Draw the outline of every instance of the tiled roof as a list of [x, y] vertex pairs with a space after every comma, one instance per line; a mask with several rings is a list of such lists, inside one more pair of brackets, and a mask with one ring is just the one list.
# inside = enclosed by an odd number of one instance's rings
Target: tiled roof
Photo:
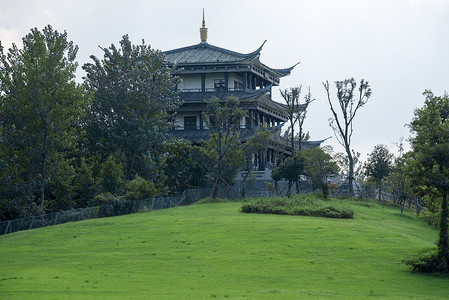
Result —
[[206, 42], [201, 42], [199, 44], [163, 52], [166, 61], [170, 64], [175, 64], [181, 65], [185, 64], [224, 63], [231, 63], [242, 62], [253, 58], [259, 54], [263, 46], [263, 45], [253, 52], [246, 54], [239, 53], [215, 46], [211, 45]]

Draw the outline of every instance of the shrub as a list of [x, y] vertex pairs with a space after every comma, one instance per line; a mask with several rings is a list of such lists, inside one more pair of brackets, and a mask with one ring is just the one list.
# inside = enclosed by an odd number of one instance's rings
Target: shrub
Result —
[[215, 198], [217, 199], [208, 198], [204, 198], [206, 199], [202, 199], [196, 202], [198, 204], [218, 203], [236, 202], [241, 200], [239, 199], [234, 199], [236, 200], [231, 199]]
[[102, 193], [98, 194], [95, 196], [91, 205], [97, 205], [112, 204], [120, 202], [123, 200], [123, 197], [117, 196], [109, 192], [105, 192], [107, 193]]
[[426, 208], [423, 208], [423, 209], [419, 216], [422, 219], [428, 224], [435, 228], [438, 228], [440, 223], [440, 215], [439, 211], [433, 212], [430, 210]]
[[128, 191], [126, 195], [127, 198], [132, 200], [143, 199], [150, 199], [156, 196], [157, 192], [157, 190], [153, 182], [150, 182], [146, 180], [138, 175], [135, 175], [134, 179], [130, 181], [125, 184], [127, 191]]
[[445, 274], [449, 273], [449, 263], [448, 259], [443, 257], [438, 253], [437, 249], [432, 249], [417, 257], [412, 258], [405, 261], [406, 264], [411, 266], [412, 272], [425, 273], [436, 273]]
[[285, 215], [295, 215], [310, 216], [334, 218], [353, 218], [353, 211], [346, 207], [341, 206], [339, 207], [333, 206], [321, 200], [315, 198], [311, 195], [308, 195], [290, 199], [288, 198], [279, 198], [281, 197], [261, 199], [259, 201], [242, 204], [241, 212], [248, 213], [276, 214]]

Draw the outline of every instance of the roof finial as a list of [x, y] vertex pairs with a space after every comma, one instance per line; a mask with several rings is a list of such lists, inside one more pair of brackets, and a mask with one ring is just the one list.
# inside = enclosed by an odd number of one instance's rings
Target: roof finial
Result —
[[204, 7], [203, 9], [203, 13], [202, 26], [200, 29], [200, 36], [201, 42], [206, 42], [207, 40], [207, 28], [205, 26]]
[[202, 23], [202, 27], [205, 28], [205, 21], [204, 8], [203, 9], [203, 16]]

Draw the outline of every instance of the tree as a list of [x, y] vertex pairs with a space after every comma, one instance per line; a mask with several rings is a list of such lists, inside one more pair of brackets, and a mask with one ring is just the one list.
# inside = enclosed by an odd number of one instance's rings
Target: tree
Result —
[[392, 167], [393, 154], [389, 152], [388, 148], [384, 145], [379, 144], [375, 146], [373, 150], [368, 156], [367, 161], [364, 166], [365, 171], [365, 175], [373, 177], [377, 184], [379, 192], [379, 201], [382, 197], [382, 182], [385, 177], [387, 177]]
[[415, 110], [413, 119], [410, 125], [411, 132], [415, 135], [410, 138], [412, 149], [410, 153], [409, 168], [409, 173], [415, 185], [424, 185], [430, 190], [437, 191], [439, 198], [441, 198], [438, 250], [437, 254], [431, 257], [425, 259], [425, 263], [414, 267], [419, 271], [441, 272], [445, 273], [449, 272], [448, 217], [449, 172], [449, 95], [437, 96], [427, 89], [424, 93], [425, 99], [425, 103], [423, 107]]
[[323, 83], [325, 89], [327, 93], [327, 97], [333, 117], [329, 119], [329, 125], [333, 130], [338, 141], [344, 148], [348, 159], [349, 169], [348, 177], [349, 183], [349, 192], [352, 197], [354, 193], [353, 183], [354, 179], [354, 162], [353, 151], [351, 148], [351, 140], [353, 132], [353, 121], [359, 109], [366, 104], [371, 95], [371, 89], [368, 82], [363, 79], [360, 81], [360, 85], [358, 89], [358, 95], [355, 95], [357, 84], [353, 78], [342, 81], [336, 81], [337, 95], [340, 112], [340, 115], [338, 112], [338, 107], [334, 108], [331, 100], [329, 82]]
[[219, 102], [218, 98], [214, 97], [206, 102], [207, 106], [206, 110], [203, 114], [203, 118], [206, 123], [210, 133], [210, 138], [206, 145], [206, 155], [211, 162], [211, 175], [214, 181], [214, 185], [211, 197], [214, 199], [216, 198], [222, 182], [228, 185], [234, 178], [241, 164], [242, 159], [241, 144], [239, 138], [239, 131], [240, 121], [244, 115], [244, 111], [239, 108], [239, 100], [233, 97], [228, 97], [223, 105]]
[[55, 192], [59, 196], [70, 197], [71, 192], [68, 188], [74, 175], [69, 156], [80, 139], [79, 121], [84, 115], [90, 99], [83, 87], [75, 82], [76, 58], [78, 47], [68, 40], [66, 32], [60, 33], [48, 25], [41, 31], [35, 28], [23, 38], [23, 50], [13, 45], [6, 56], [3, 52], [3, 48], [0, 43], [0, 128], [1, 132], [0, 145], [0, 160], [3, 165], [0, 175], [2, 198], [20, 202], [27, 206], [38, 198], [40, 207], [46, 207], [46, 196], [56, 197]]
[[268, 146], [268, 142], [270, 134], [266, 127], [259, 127], [255, 132], [255, 134], [247, 139], [242, 145], [243, 154], [244, 158], [244, 163], [245, 167], [242, 173], [243, 185], [241, 192], [241, 196], [245, 198], [246, 192], [248, 178], [254, 173], [252, 171], [258, 162], [255, 158], [256, 154], [259, 158], [260, 157], [267, 152]]
[[[284, 179], [288, 181], [288, 189], [287, 194], [290, 195], [291, 191], [292, 184], [299, 181], [301, 175], [304, 175], [304, 171], [305, 157], [302, 152], [296, 151], [294, 155], [288, 158], [283, 162], [275, 169], [273, 170], [272, 177], [274, 181], [278, 181]], [[297, 186], [297, 193], [299, 193], [299, 186]]]
[[[415, 198], [412, 190], [410, 178], [406, 171], [407, 171], [407, 165], [408, 153], [404, 152], [403, 142], [403, 138], [395, 145], [397, 145], [399, 153], [394, 159], [389, 173], [385, 180], [393, 195], [394, 201], [398, 203], [400, 207], [402, 214], [404, 209], [405, 204], [407, 201], [410, 209], [412, 202]], [[419, 211], [417, 206], [417, 212]]]
[[163, 159], [164, 173], [167, 178], [165, 184], [171, 193], [178, 193], [187, 189], [204, 187], [205, 183], [205, 178], [207, 171], [207, 166], [201, 162], [205, 159], [201, 154], [200, 147], [192, 144], [189, 141], [181, 139], [170, 139], [165, 141], [164, 146], [165, 151]]
[[113, 153], [119, 152], [123, 160], [125, 180], [132, 180], [136, 174], [147, 180], [155, 180], [152, 172], [156, 169], [155, 161], [162, 152], [161, 146], [165, 138], [164, 132], [170, 127], [169, 114], [180, 102], [174, 88], [178, 78], [173, 76], [170, 69], [163, 67], [164, 59], [160, 51], [154, 50], [143, 41], [141, 45], [133, 45], [129, 39], [128, 35], [124, 35], [118, 49], [113, 43], [108, 49], [104, 49], [104, 58], [100, 61], [96, 56], [91, 56], [93, 63], [84, 64], [83, 69], [87, 72], [86, 81], [88, 89], [96, 93], [86, 121], [87, 130], [88, 147], [91, 152], [100, 154], [103, 161]]
[[302, 142], [307, 134], [303, 132], [303, 127], [307, 112], [308, 105], [313, 101], [310, 91], [310, 87], [304, 98], [304, 103], [301, 103], [300, 99], [301, 91], [301, 87], [302, 86], [298, 87], [282, 90], [280, 92], [286, 103], [287, 107], [287, 115], [290, 125], [288, 130], [290, 135], [291, 146], [292, 156], [295, 150], [295, 138], [294, 127], [298, 122], [299, 128], [299, 132], [297, 137], [298, 143], [298, 150], [301, 151], [302, 147]]
[[332, 151], [333, 150], [331, 146], [326, 146], [322, 148], [314, 148], [305, 151], [304, 155], [305, 159], [305, 165], [304, 167], [306, 176], [310, 179], [313, 189], [319, 189], [322, 191], [324, 198], [328, 198], [329, 193], [328, 184], [328, 179], [330, 175], [338, 173], [339, 169], [337, 164], [331, 155]]

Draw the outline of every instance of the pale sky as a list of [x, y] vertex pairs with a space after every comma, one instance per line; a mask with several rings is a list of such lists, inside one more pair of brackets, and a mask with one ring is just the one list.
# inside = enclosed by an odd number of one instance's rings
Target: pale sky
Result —
[[[304, 128], [311, 133], [311, 140], [320, 140], [334, 135], [327, 122], [331, 114], [322, 82], [327, 80], [331, 83], [353, 77], [358, 81], [363, 78], [371, 83], [372, 97], [355, 119], [352, 148], [362, 154], [363, 159], [378, 144], [384, 144], [395, 151], [394, 143], [402, 137], [409, 138], [409, 129], [404, 126], [412, 120], [414, 110], [424, 104], [423, 90], [430, 89], [438, 96], [449, 90], [449, 0], [312, 0], [308, 1], [266, 0], [189, 1], [173, 0], [169, 1], [49, 0], [0, 0], [0, 40], [5, 48], [9, 48], [13, 42], [21, 46], [21, 39], [34, 27], [41, 29], [49, 23], [58, 31], [67, 31], [69, 39], [79, 46], [77, 60], [80, 64], [77, 81], [81, 82], [84, 74], [80, 67], [90, 60], [89, 55], [103, 56], [98, 46], [107, 47], [112, 43], [117, 44], [124, 34], [129, 34], [133, 43], [139, 44], [143, 39], [154, 48], [164, 51], [200, 43], [199, 32], [204, 7], [209, 44], [244, 53], [252, 52], [267, 40], [259, 59], [271, 68], [286, 68], [300, 62], [289, 77], [281, 79], [280, 89], [302, 85], [304, 90], [310, 86], [312, 95], [316, 100], [310, 106]], [[335, 152], [344, 152], [334, 137], [324, 144], [333, 145]], [[283, 101], [276, 87], [273, 91], [274, 101]]]

